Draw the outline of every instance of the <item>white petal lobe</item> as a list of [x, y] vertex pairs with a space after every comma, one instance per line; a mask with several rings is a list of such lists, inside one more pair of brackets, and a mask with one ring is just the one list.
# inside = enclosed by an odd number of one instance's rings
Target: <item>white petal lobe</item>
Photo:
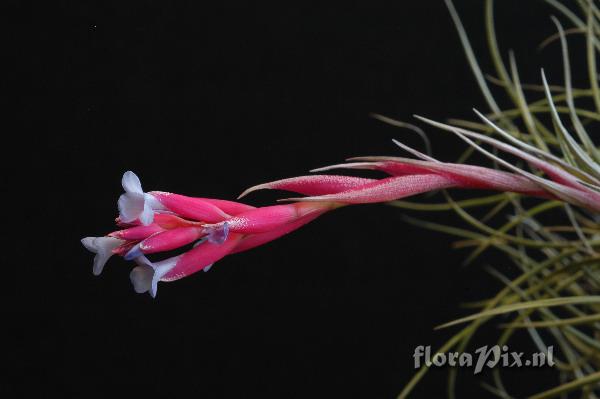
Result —
[[123, 244], [126, 241], [111, 237], [87, 237], [81, 240], [86, 249], [96, 254], [93, 263], [93, 274], [97, 275], [101, 274], [105, 264], [113, 254], [113, 250]]
[[120, 219], [124, 222], [131, 222], [139, 218], [143, 211], [145, 207], [145, 203], [143, 194], [133, 193], [125, 193], [120, 196], [118, 202], [119, 215]]
[[136, 293], [142, 293], [147, 292], [150, 290], [154, 273], [154, 269], [152, 267], [145, 265], [141, 265], [143, 266], [138, 266], [133, 269], [130, 274], [130, 279]]
[[136, 174], [131, 171], [126, 171], [122, 178], [122, 185], [124, 190], [128, 193], [134, 193], [143, 194], [143, 192], [140, 180]]

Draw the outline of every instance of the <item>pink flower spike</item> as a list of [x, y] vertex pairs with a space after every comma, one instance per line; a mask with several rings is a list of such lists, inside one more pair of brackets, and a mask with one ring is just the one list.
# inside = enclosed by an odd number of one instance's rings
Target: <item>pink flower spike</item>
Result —
[[248, 188], [237, 198], [241, 198], [254, 191], [265, 189], [274, 189], [290, 191], [305, 195], [321, 195], [335, 193], [345, 191], [363, 186], [366, 184], [377, 181], [373, 179], [346, 176], [328, 175], [310, 175], [284, 179], [258, 185]]
[[298, 198], [289, 198], [285, 201], [328, 201], [339, 202], [347, 204], [353, 204], [385, 202], [425, 192], [452, 187], [457, 185], [453, 179], [435, 174], [420, 174], [385, 178], [357, 189], [333, 194], [318, 196]]
[[226, 213], [214, 204], [201, 198], [196, 198], [170, 193], [154, 191], [154, 192], [149, 193], [168, 210], [182, 217], [209, 223], [214, 223], [222, 221], [230, 217], [230, 215]]
[[313, 204], [299, 203], [269, 206], [255, 209], [241, 214], [230, 219], [223, 223], [219, 223], [205, 226], [205, 233], [210, 235], [213, 231], [222, 229], [226, 222], [229, 231], [233, 233], [252, 234], [269, 232], [284, 225], [295, 221], [304, 216], [317, 212], [317, 213], [332, 209], [337, 205], [332, 203], [323, 202]]

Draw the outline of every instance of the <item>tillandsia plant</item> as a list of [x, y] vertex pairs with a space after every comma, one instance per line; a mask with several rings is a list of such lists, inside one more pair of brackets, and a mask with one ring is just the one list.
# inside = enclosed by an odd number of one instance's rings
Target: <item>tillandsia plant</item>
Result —
[[[460, 237], [456, 247], [473, 249], [466, 262], [472, 262], [489, 247], [497, 249], [516, 265], [521, 274], [509, 277], [496, 268], [488, 270], [506, 286], [493, 297], [471, 305], [479, 312], [441, 326], [466, 325], [440, 348], [438, 352], [464, 351], [481, 325], [498, 315], [512, 315], [514, 319], [504, 324], [497, 344], [504, 345], [518, 330], [527, 329], [536, 347], [543, 351], [551, 344], [560, 349], [555, 364], [563, 384], [532, 396], [536, 398], [554, 397], [577, 390], [585, 397], [593, 397], [600, 381], [600, 296], [594, 295], [600, 287], [600, 254], [600, 152], [588, 134], [590, 123], [600, 120], [600, 91], [595, 57], [600, 50], [600, 10], [593, 1], [575, 0], [576, 11], [555, 0], [545, 1], [573, 25], [567, 32], [555, 17], [557, 35], [551, 39], [561, 43], [563, 72], [562, 85], [550, 84], [542, 71], [539, 85], [525, 85], [520, 83], [514, 55], [510, 52], [508, 68], [503, 62], [495, 37], [492, 0], [485, 1], [488, 40], [497, 77], [484, 77], [453, 4], [448, 0], [447, 4], [470, 63], [490, 110], [486, 114], [475, 111], [479, 122], [453, 120], [446, 124], [419, 117], [421, 121], [455, 135], [466, 142], [468, 149], [456, 163], [443, 162], [396, 141], [411, 157], [353, 157], [345, 163], [312, 170], [318, 173], [260, 184], [245, 190], [239, 198], [261, 189], [282, 190], [300, 194], [275, 205], [255, 207], [237, 201], [192, 197], [159, 191], [144, 192], [134, 172], [125, 172], [122, 182], [125, 192], [118, 200], [119, 215], [116, 221], [120, 229], [103, 237], [87, 237], [82, 240], [83, 245], [95, 254], [93, 273], [99, 274], [110, 256], [114, 254], [137, 263], [129, 275], [135, 291], [156, 296], [159, 282], [170, 282], [209, 268], [221, 258], [268, 243], [339, 207], [368, 203], [389, 203], [400, 208], [430, 211], [449, 210], [456, 212], [471, 228], [464, 228], [411, 219], [413, 223]], [[567, 33], [581, 33], [586, 41], [589, 88], [572, 88]], [[414, 203], [400, 200], [406, 197], [442, 189], [447, 202], [436, 204]], [[328, 174], [334, 169], [364, 169], [380, 171], [387, 176], [377, 179]], [[453, 200], [446, 189], [492, 190], [499, 193], [458, 201]], [[514, 104], [513, 108], [502, 110], [491, 93], [488, 81], [501, 85]], [[512, 397], [496, 368], [493, 385], [484, 386], [500, 397]], [[424, 365], [399, 395], [405, 398], [428, 370]], [[470, 164], [468, 159], [476, 151], [491, 160], [491, 167]], [[449, 369], [448, 394], [453, 398], [457, 369]], [[179, 255], [156, 261], [148, 259], [156, 254], [179, 249]], [[576, 106], [575, 99], [591, 98], [592, 110]], [[483, 217], [476, 217], [468, 208], [491, 208]], [[545, 225], [542, 220], [547, 213], [564, 223]], [[509, 220], [493, 227], [494, 216], [507, 215]], [[524, 201], [523, 197], [533, 197], [534, 201]], [[518, 161], [509, 162], [504, 154]]]

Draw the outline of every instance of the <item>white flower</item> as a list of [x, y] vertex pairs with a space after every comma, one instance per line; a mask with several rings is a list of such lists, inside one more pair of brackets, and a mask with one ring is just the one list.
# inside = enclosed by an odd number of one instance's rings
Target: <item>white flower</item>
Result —
[[144, 225], [148, 225], [152, 223], [154, 215], [154, 210], [159, 210], [163, 209], [162, 205], [150, 194], [144, 193], [139, 179], [136, 174], [131, 171], [126, 171], [122, 178], [122, 185], [125, 193], [120, 196], [118, 202], [119, 216], [121, 220], [126, 223], [132, 222], [138, 219]]
[[93, 274], [97, 275], [101, 274], [105, 264], [113, 254], [113, 250], [123, 244], [126, 241], [111, 237], [87, 237], [80, 240], [86, 249], [96, 254], [93, 263]]
[[148, 260], [145, 256], [141, 255], [135, 259], [138, 266], [133, 269], [130, 274], [130, 279], [133, 285], [135, 292], [140, 293], [149, 292], [152, 297], [155, 298], [157, 293], [157, 284], [176, 264], [180, 257], [180, 256], [173, 257], [159, 262], [153, 263]]

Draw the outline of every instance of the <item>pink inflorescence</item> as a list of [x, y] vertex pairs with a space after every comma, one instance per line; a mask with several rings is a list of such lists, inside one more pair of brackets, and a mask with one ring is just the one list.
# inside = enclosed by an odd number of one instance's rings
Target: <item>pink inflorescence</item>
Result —
[[[197, 198], [157, 191], [145, 193], [137, 176], [129, 171], [123, 175], [122, 184], [125, 191], [118, 200], [119, 216], [116, 221], [120, 229], [102, 237], [89, 237], [82, 239], [83, 246], [95, 253], [93, 273], [99, 275], [108, 259], [113, 255], [118, 255], [137, 264], [129, 276], [136, 292], [148, 292], [155, 298], [159, 281], [174, 281], [201, 270], [207, 271], [214, 263], [229, 254], [245, 251], [273, 240], [304, 225], [335, 206], [332, 202], [292, 203], [258, 208], [238, 202], [207, 198]], [[193, 243], [193, 247], [179, 255], [155, 262], [150, 261], [146, 255], [179, 249]]]
[[[595, 211], [600, 211], [600, 194], [581, 182], [577, 177], [550, 163], [514, 150], [511, 146], [511, 153], [522, 158], [535, 168], [546, 174], [548, 179], [526, 172], [513, 173], [472, 165], [444, 163], [414, 151], [421, 159], [386, 157], [367, 157], [353, 160], [358, 161], [322, 168], [314, 171], [322, 171], [340, 168], [377, 170], [386, 173], [388, 177], [377, 179], [332, 175], [309, 175], [280, 180], [255, 186], [245, 191], [240, 198], [255, 190], [272, 189], [291, 191], [306, 196], [284, 200], [294, 202], [262, 207], [255, 207], [238, 202], [208, 198], [199, 198], [158, 191], [144, 192], [137, 176], [129, 171], [123, 175], [122, 184], [125, 191], [118, 200], [119, 216], [116, 224], [122, 229], [101, 237], [87, 237], [82, 240], [83, 246], [95, 253], [93, 273], [99, 275], [109, 257], [116, 254], [137, 264], [129, 276], [136, 292], [148, 292], [155, 298], [158, 283], [177, 280], [201, 270], [207, 271], [214, 263], [227, 255], [244, 251], [261, 245], [287, 234], [331, 210], [345, 205], [384, 202], [435, 190], [451, 188], [485, 189], [560, 200]], [[155, 262], [149, 260], [147, 255], [180, 249], [190, 244], [194, 246], [179, 255]]]

